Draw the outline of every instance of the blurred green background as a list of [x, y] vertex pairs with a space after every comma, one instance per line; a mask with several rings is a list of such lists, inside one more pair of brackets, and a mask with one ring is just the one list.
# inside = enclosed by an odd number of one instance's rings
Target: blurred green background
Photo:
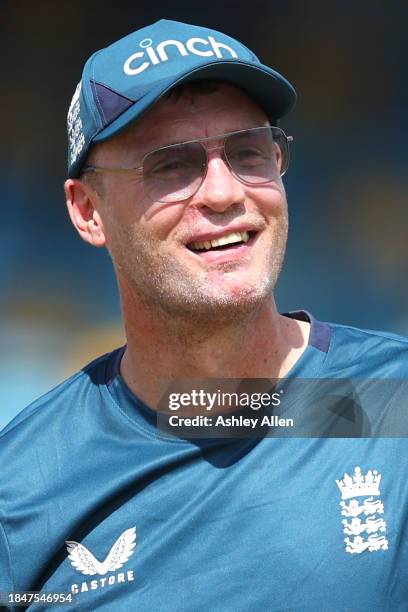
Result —
[[202, 24], [236, 37], [256, 52], [264, 62], [281, 71], [295, 86], [299, 95], [297, 108], [281, 125], [295, 139], [290, 170], [285, 177], [289, 203], [291, 226], [286, 265], [276, 294], [281, 311], [305, 308], [321, 319], [408, 334], [407, 245], [407, 111], [408, 3], [390, 0], [328, 1], [274, 0], [191, 2], [181, 0], [138, 3], [125, 0], [38, 2], [3, 0], [1, 4], [2, 124], [0, 259], [1, 300], [0, 427], [27, 403], [101, 353], [123, 343], [118, 295], [108, 254], [81, 243], [67, 217], [62, 189], [66, 165], [65, 116], [85, 60], [93, 51], [134, 30], [162, 18]]

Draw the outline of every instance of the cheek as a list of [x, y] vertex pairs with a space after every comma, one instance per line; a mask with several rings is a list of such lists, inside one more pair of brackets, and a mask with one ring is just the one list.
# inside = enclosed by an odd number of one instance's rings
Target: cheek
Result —
[[179, 222], [183, 214], [184, 206], [178, 203], [165, 204], [151, 201], [145, 194], [140, 184], [129, 181], [124, 184], [123, 181], [114, 180], [110, 182], [104, 198], [106, 232], [108, 239], [115, 240], [115, 236], [117, 237], [124, 234], [135, 233], [143, 234], [163, 241]]
[[253, 201], [257, 211], [259, 211], [268, 223], [283, 217], [287, 218], [287, 207], [286, 194], [281, 180], [271, 185], [265, 186], [256, 191], [253, 195]]
[[160, 240], [165, 240], [179, 225], [183, 217], [185, 211], [185, 207], [184, 203], [170, 203], [166, 204], [162, 203], [151, 203], [147, 210], [145, 210], [139, 219], [139, 223], [144, 232], [147, 232], [151, 235], [156, 237]]

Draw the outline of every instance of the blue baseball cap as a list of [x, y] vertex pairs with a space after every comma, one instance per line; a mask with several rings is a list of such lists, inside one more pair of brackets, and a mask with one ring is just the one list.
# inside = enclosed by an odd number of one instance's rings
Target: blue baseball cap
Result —
[[269, 117], [276, 120], [288, 113], [295, 105], [296, 93], [292, 85], [279, 73], [261, 63], [253, 52], [236, 40], [220, 32], [203, 27], [167, 20], [161, 20], [130, 34], [107, 47], [94, 53], [87, 61], [70, 105], [67, 118], [68, 140], [68, 176], [74, 178], [78, 177], [93, 143], [101, 142], [112, 137], [137, 119], [177, 84], [200, 79], [212, 79], [221, 80], [241, 87], [261, 106]]

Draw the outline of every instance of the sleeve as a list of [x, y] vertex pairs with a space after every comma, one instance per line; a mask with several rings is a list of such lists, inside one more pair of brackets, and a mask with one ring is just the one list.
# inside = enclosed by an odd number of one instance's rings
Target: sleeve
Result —
[[[13, 585], [11, 565], [11, 560], [10, 551], [6, 534], [4, 527], [0, 521], [0, 592], [9, 591], [13, 591]], [[0, 611], [2, 608], [2, 602], [0, 602]]]

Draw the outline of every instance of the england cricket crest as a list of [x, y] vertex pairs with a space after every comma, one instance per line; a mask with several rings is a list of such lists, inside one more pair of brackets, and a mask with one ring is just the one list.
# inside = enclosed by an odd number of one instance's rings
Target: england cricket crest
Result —
[[335, 480], [342, 494], [342, 500], [340, 501], [341, 515], [346, 518], [342, 519], [343, 531], [346, 536], [344, 539], [346, 552], [353, 554], [359, 554], [366, 550], [370, 552], [388, 549], [388, 541], [386, 537], [386, 523], [384, 519], [384, 506], [380, 497], [380, 489], [381, 475], [375, 470], [370, 470], [364, 475], [359, 467], [355, 467], [354, 473], [352, 477], [345, 473], [343, 480]]

